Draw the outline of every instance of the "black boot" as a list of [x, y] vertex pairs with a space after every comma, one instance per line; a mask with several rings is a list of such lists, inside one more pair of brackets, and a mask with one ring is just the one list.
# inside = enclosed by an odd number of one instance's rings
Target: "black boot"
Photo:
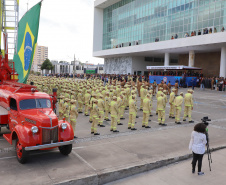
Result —
[[98, 133], [94, 133], [94, 135], [101, 135]]
[[138, 130], [136, 128], [132, 128], [131, 130]]
[[122, 123], [118, 123], [120, 124], [116, 124], [119, 125], [124, 125]]
[[115, 132], [115, 133], [120, 131], [117, 130], [112, 131]]
[[105, 127], [105, 125], [100, 125], [100, 127]]

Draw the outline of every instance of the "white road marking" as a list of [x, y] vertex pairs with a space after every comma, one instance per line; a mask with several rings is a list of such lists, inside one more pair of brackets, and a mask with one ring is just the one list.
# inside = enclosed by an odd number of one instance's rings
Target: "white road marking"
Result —
[[80, 161], [84, 162], [84, 163], [95, 171], [96, 171], [96, 169], [84, 159], [78, 154], [74, 151], [71, 152], [78, 157]]
[[4, 157], [0, 158], [0, 160], [8, 159], [15, 158], [17, 156], [12, 156], [10, 157]]

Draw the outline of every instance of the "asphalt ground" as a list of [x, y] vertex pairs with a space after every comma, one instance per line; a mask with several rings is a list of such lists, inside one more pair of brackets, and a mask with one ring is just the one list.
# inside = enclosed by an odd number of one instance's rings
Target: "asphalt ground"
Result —
[[[90, 134], [91, 125], [89, 122], [89, 117], [85, 117], [83, 114], [79, 114], [77, 122], [76, 136], [78, 136], [74, 143], [72, 153], [68, 156], [62, 156], [57, 149], [42, 151], [32, 151], [27, 163], [23, 165], [17, 162], [14, 148], [1, 136], [9, 131], [3, 128], [0, 137], [0, 179], [2, 184], [52, 184], [64, 182], [71, 180], [81, 179], [78, 184], [102, 184], [105, 182], [99, 180], [81, 181], [88, 177], [103, 174], [108, 172], [117, 171], [128, 168], [132, 166], [137, 166], [189, 154], [191, 153], [188, 149], [189, 142], [191, 133], [195, 124], [200, 122], [205, 115], [212, 119], [209, 126], [210, 144], [210, 148], [214, 148], [226, 145], [226, 92], [221, 92], [208, 90], [202, 91], [195, 89], [194, 96], [194, 109], [192, 113], [192, 117], [195, 123], [182, 122], [183, 110], [181, 114], [181, 119], [182, 125], [176, 125], [175, 120], [168, 118], [169, 108], [169, 104], [167, 104], [166, 113], [166, 119], [167, 127], [158, 126], [157, 117], [155, 114], [156, 104], [156, 99], [154, 96], [153, 107], [153, 116], [148, 124], [152, 127], [149, 129], [142, 128], [142, 112], [138, 111], [139, 118], [136, 119], [136, 125], [137, 131], [132, 131], [127, 129], [128, 125], [128, 109], [125, 113], [125, 120], [122, 120], [123, 125], [118, 127], [119, 133], [112, 133], [110, 130], [110, 122], [104, 121], [105, 128], [98, 128], [99, 136], [94, 136]], [[178, 91], [186, 93], [187, 89], [181, 89]], [[119, 180], [117, 176], [110, 179]], [[138, 98], [138, 108], [140, 102]]]

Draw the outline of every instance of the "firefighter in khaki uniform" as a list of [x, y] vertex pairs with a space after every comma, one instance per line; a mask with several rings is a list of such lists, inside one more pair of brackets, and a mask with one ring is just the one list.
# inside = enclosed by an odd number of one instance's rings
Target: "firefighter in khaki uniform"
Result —
[[148, 121], [151, 110], [150, 101], [150, 93], [149, 95], [148, 93], [143, 101], [143, 116], [142, 127], [149, 128], [151, 127], [149, 126], [148, 125]]
[[97, 127], [98, 121], [100, 117], [98, 106], [97, 103], [98, 105], [98, 101], [97, 99], [93, 99], [93, 104], [94, 102], [93, 107], [93, 119], [91, 127], [91, 134], [97, 135], [101, 135], [98, 133], [97, 132]]
[[111, 115], [111, 120], [112, 118], [111, 123], [111, 128], [110, 130], [114, 132], [119, 132], [117, 129], [117, 117], [119, 109], [118, 108], [117, 101], [117, 97], [115, 96], [113, 96], [113, 102], [112, 100], [110, 105]]
[[64, 100], [63, 102], [64, 96], [61, 95], [60, 97], [59, 108], [59, 120], [62, 120], [64, 116], [63, 110]]
[[173, 118], [174, 120], [175, 116], [175, 107], [174, 103], [175, 97], [175, 89], [172, 89], [172, 93], [171, 91], [170, 96], [169, 102], [170, 106], [169, 118]]
[[[162, 87], [159, 87], [158, 91], [156, 95], [156, 99], [158, 99], [158, 97], [160, 97], [162, 93], [163, 89]], [[157, 101], [156, 114], [157, 116], [158, 114], [158, 101]]]
[[135, 123], [135, 121], [137, 112], [137, 108], [135, 100], [135, 96], [132, 96], [132, 98], [129, 102], [129, 118], [128, 129], [134, 130], [138, 130], [135, 128], [134, 129]]
[[83, 113], [83, 99], [82, 90], [79, 90], [78, 97], [77, 95], [78, 101], [78, 113]]
[[126, 93], [124, 90], [122, 93], [122, 103], [120, 107], [120, 119], [122, 120], [126, 119], [124, 117], [125, 107], [126, 109], [126, 101], [127, 103], [126, 98]]
[[192, 97], [193, 90], [188, 90], [188, 93], [185, 94], [184, 99], [184, 106], [185, 104], [184, 110], [184, 114], [183, 121], [186, 121], [186, 117], [187, 115], [189, 119], [189, 123], [194, 123], [194, 120], [193, 122], [191, 116], [191, 112], [193, 109], [193, 95]]
[[174, 102], [176, 111], [175, 122], [177, 124], [181, 124], [180, 120], [180, 116], [182, 107], [183, 99], [183, 92], [181, 92], [180, 95], [175, 98]]
[[89, 116], [88, 112], [89, 108], [89, 103], [91, 96], [90, 92], [91, 94], [91, 90], [87, 90], [87, 93], [85, 95], [85, 116]]
[[70, 115], [70, 123], [73, 129], [74, 133], [74, 138], [77, 138], [75, 135], [76, 122], [78, 115], [77, 108], [76, 110], [76, 105], [77, 101], [75, 100], [71, 100]]
[[150, 99], [150, 117], [152, 117], [153, 116], [151, 112], [152, 111], [153, 103], [153, 90], [149, 90], [149, 92], [148, 92], [150, 96], [149, 101]]
[[158, 119], [159, 125], [166, 126], [168, 125], [166, 124], [165, 123], [165, 111], [164, 111], [166, 104], [163, 92], [162, 91], [160, 95], [157, 99], [157, 105], [158, 115]]
[[103, 125], [104, 116], [104, 112], [105, 104], [103, 99], [103, 95], [101, 94], [99, 95], [98, 104], [100, 118], [99, 121], [98, 126], [102, 127], [106, 127]]
[[90, 115], [89, 122], [91, 123], [93, 120], [93, 107], [94, 101], [92, 100], [96, 99], [96, 95], [97, 94], [93, 93], [89, 103]]
[[141, 100], [140, 107], [140, 111], [144, 110], [143, 109], [143, 100], [145, 97], [144, 98], [145, 91], [144, 93], [145, 89], [145, 87], [146, 86], [142, 85], [140, 91], [140, 98], [141, 96], [140, 102]]
[[63, 113], [66, 121], [69, 122], [69, 103], [70, 99], [66, 98], [65, 97], [65, 102], [63, 106]]
[[106, 93], [105, 100], [105, 120], [107, 121], [111, 121], [109, 118], [110, 104], [111, 103], [110, 98], [108, 90]]
[[117, 96], [117, 104], [119, 111], [118, 109], [117, 121], [117, 125], [122, 125], [124, 124], [120, 123], [120, 112], [121, 114], [120, 110], [123, 103], [123, 97], [121, 94], [118, 98]]

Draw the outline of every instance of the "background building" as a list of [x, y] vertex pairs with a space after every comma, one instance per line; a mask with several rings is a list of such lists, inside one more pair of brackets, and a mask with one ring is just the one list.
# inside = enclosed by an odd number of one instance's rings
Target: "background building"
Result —
[[[97, 73], [102, 74], [104, 73], [104, 65], [102, 64], [95, 65], [87, 62], [86, 63], [82, 63], [77, 60], [75, 60], [70, 63], [66, 62], [51, 61], [52, 65], [53, 63], [54, 69], [52, 71], [53, 74], [85, 74], [83, 73], [89, 74], [93, 74]], [[48, 72], [51, 73], [51, 71]]]
[[203, 73], [207, 76], [221, 76], [226, 77], [226, 33], [224, 29], [226, 25], [226, 0], [96, 0], [94, 3], [94, 28], [93, 51], [93, 57], [105, 58], [105, 72], [112, 74], [116, 73], [131, 74], [143, 74], [148, 73], [146, 66], [165, 65], [183, 65], [203, 68]]
[[33, 62], [31, 69], [32, 71], [37, 72], [41, 72], [41, 66], [44, 61], [48, 58], [48, 47], [44, 46], [38, 46], [37, 44], [36, 48]]

